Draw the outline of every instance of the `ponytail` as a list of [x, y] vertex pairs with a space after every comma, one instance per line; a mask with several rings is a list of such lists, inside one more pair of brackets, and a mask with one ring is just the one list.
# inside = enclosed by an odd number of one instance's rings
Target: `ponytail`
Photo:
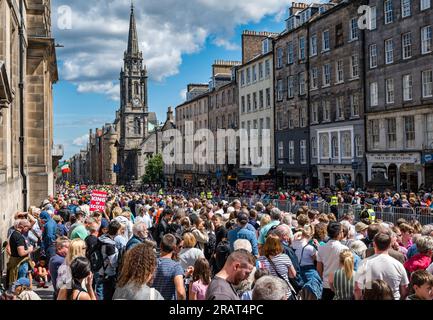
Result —
[[351, 280], [353, 276], [354, 272], [354, 258], [352, 252], [349, 250], [345, 250], [340, 253], [340, 262], [343, 267], [345, 274], [348, 280]]

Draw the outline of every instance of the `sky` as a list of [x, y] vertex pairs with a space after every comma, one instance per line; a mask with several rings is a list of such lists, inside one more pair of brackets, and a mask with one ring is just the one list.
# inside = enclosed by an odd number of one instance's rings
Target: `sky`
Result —
[[[243, 30], [282, 32], [285, 26], [290, 0], [134, 0], [135, 12], [140, 49], [143, 53], [144, 62], [147, 66], [149, 81], [148, 85], [149, 111], [156, 112], [159, 122], [165, 121], [168, 106], [175, 107], [183, 102], [187, 83], [208, 83], [211, 75], [211, 65], [217, 59], [241, 61], [241, 35]], [[130, 0], [54, 0], [52, 10], [53, 35], [57, 44], [64, 46], [56, 48], [60, 81], [54, 85], [54, 143], [63, 145], [65, 149], [65, 160], [87, 147], [89, 129], [101, 128], [104, 124], [113, 122], [119, 106], [119, 75], [123, 62], [123, 54], [127, 46], [130, 11]]]

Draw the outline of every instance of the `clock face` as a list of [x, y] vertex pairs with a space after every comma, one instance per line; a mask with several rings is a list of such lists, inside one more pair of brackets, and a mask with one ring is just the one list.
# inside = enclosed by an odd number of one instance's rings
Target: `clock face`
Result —
[[135, 108], [136, 107], [140, 106], [140, 99], [136, 98], [133, 100], [133, 104]]

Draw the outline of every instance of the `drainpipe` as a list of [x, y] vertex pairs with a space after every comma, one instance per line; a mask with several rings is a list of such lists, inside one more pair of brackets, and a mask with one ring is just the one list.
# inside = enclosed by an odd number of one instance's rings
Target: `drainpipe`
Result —
[[20, 0], [19, 8], [20, 12], [19, 35], [20, 58], [19, 63], [20, 73], [19, 77], [20, 107], [20, 135], [19, 139], [20, 147], [20, 173], [22, 177], [23, 189], [22, 187], [23, 203], [23, 210], [27, 211], [28, 206], [27, 199], [28, 192], [27, 187], [27, 177], [25, 172], [24, 163], [25, 160], [24, 155], [24, 142], [25, 144], [24, 129], [25, 124], [24, 121], [24, 58], [25, 60], [24, 53], [25, 48], [24, 45], [24, 1]]

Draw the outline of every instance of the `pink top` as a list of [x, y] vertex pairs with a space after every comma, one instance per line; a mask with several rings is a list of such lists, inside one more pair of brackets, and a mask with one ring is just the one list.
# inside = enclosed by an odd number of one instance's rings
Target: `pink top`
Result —
[[409, 273], [416, 272], [414, 271], [420, 270], [424, 270], [428, 268], [431, 263], [431, 258], [423, 254], [417, 254], [412, 257], [412, 258], [405, 262], [404, 266]]
[[203, 284], [203, 283], [200, 279], [199, 281], [193, 282], [191, 289], [193, 293], [195, 293], [197, 296], [197, 300], [206, 300], [206, 294], [208, 287], [208, 285]]

